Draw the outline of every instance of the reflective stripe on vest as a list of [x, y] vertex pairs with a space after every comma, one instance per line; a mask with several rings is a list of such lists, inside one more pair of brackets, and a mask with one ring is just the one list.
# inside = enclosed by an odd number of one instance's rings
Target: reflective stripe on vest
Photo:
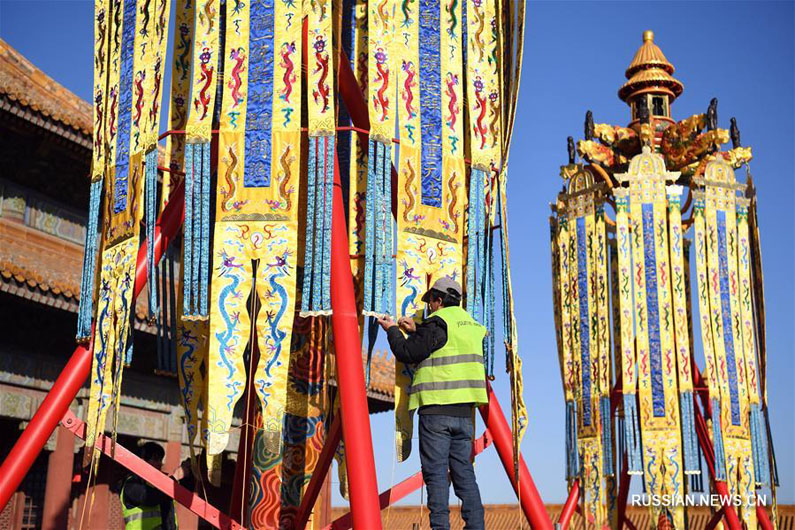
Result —
[[465, 403], [483, 404], [487, 402], [485, 367], [483, 363], [483, 339], [486, 333], [485, 328], [476, 322], [460, 306], [441, 308], [432, 315], [441, 318], [447, 326], [447, 341], [443, 346], [417, 365], [413, 376], [412, 385], [408, 388], [410, 410], [427, 405], [439, 405]]
[[125, 480], [120, 492], [120, 498], [122, 510], [122, 514], [125, 525], [125, 530], [158, 530], [162, 528], [162, 519], [161, 510], [159, 505], [155, 506], [127, 507], [124, 501], [124, 489], [128, 479]]
[[147, 518], [155, 518], [161, 519], [161, 514], [159, 508], [155, 510], [143, 511], [133, 513], [129, 513], [124, 516], [124, 520], [125, 524], [129, 523], [136, 520]]

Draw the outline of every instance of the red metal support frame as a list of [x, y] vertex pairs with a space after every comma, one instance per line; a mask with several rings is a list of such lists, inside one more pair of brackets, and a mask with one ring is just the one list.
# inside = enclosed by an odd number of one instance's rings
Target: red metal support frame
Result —
[[[92, 355], [92, 347], [79, 344], [36, 412], [0, 467], [0, 512], [4, 508], [20, 484], [61, 419], [68, 410], [71, 403], [90, 374]], [[171, 199], [164, 209], [155, 229], [155, 252], [156, 260], [160, 258], [171, 239], [175, 237], [184, 217], [184, 185], [180, 184], [174, 191]], [[146, 246], [145, 242], [138, 252], [134, 296], [135, 300], [147, 282]]]
[[527, 519], [534, 530], [553, 530], [553, 525], [523, 458], [519, 454], [519, 480], [514, 476], [513, 451], [513, 440], [511, 431], [490, 383], [487, 383], [487, 388], [489, 403], [478, 408], [487, 428], [491, 434], [500, 459], [515, 491], [519, 498], [522, 509]]
[[378, 506], [378, 492], [365, 382], [362, 362], [361, 343], [358, 326], [358, 313], [355, 298], [349, 253], [347, 232], [337, 153], [334, 151], [334, 183], [331, 255], [331, 282], [332, 326], [334, 335], [337, 376], [341, 407], [341, 413], [345, 420], [341, 425], [346, 446], [345, 455], [350, 487], [350, 498], [355, 528], [371, 530], [381, 530], [381, 521]]
[[[381, 493], [379, 496], [379, 509], [382, 510], [404, 498], [421, 487], [424, 482], [421, 472], [417, 472], [411, 476]], [[348, 530], [352, 528], [352, 522], [351, 513], [349, 512], [334, 520], [331, 524], [324, 527], [323, 530]], [[492, 439], [487, 429], [484, 434], [473, 442], [473, 457], [481, 453], [492, 444]], [[295, 528], [303, 528], [301, 525]]]
[[580, 489], [579, 480], [574, 480], [569, 490], [569, 494], [567, 500], [562, 509], [558, 521], [561, 530], [567, 530], [574, 513], [578, 504], [580, 495]]
[[[104, 454], [110, 457], [114, 450], [113, 460], [145, 480], [150, 484], [208, 522], [216, 528], [223, 530], [246, 530], [242, 526], [197, 495], [182, 486], [172, 478], [140, 458], [130, 451], [103, 434], [97, 434], [96, 447]], [[67, 411], [60, 423], [81, 439], [85, 439], [86, 424], [75, 416], [71, 411]]]

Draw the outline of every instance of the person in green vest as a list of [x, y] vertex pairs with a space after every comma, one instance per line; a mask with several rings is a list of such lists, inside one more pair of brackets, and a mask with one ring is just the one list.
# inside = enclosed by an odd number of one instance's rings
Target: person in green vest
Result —
[[426, 483], [431, 530], [449, 530], [449, 486], [451, 478], [456, 496], [461, 500], [461, 514], [467, 530], [484, 530], [484, 511], [471, 459], [474, 435], [474, 407], [487, 404], [486, 377], [483, 359], [483, 340], [487, 331], [461, 307], [462, 290], [459, 283], [447, 276], [437, 280], [421, 299], [428, 305], [429, 314], [420, 324], [408, 317], [401, 317], [396, 324], [389, 316], [379, 317], [379, 324], [386, 330], [391, 351], [399, 361], [413, 366], [413, 379], [409, 390], [409, 410], [417, 410], [419, 417], [419, 439], [422, 474]]
[[[125, 525], [125, 530], [173, 530], [177, 528], [174, 506], [172, 499], [146, 482], [135, 474], [129, 474], [123, 479], [119, 493]], [[139, 457], [160, 471], [162, 468], [165, 452], [162, 446], [154, 442], [148, 442], [139, 447]], [[192, 476], [187, 475], [179, 482], [192, 490]], [[187, 459], [182, 465], [180, 469], [185, 473]], [[188, 464], [186, 473], [190, 474], [190, 468]]]

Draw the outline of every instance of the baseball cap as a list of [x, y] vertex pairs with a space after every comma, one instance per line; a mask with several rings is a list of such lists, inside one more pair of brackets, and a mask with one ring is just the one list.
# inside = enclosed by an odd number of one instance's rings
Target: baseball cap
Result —
[[431, 287], [423, 296], [421, 300], [426, 303], [429, 301], [431, 289], [444, 293], [454, 295], [460, 298], [462, 295], [462, 289], [460, 284], [452, 278], [445, 276], [436, 280]]

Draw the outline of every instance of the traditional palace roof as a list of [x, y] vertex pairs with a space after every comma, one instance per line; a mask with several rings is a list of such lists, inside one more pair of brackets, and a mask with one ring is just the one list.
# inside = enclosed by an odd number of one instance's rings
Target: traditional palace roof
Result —
[[39, 69], [2, 39], [0, 39], [0, 96], [43, 117], [66, 126], [90, 138], [92, 130], [92, 106], [55, 81]]
[[684, 85], [672, 76], [675, 70], [673, 65], [668, 61], [660, 49], [654, 42], [654, 33], [648, 30], [643, 33], [643, 43], [636, 53], [625, 74], [628, 80], [620, 89], [618, 94], [621, 99], [626, 101], [633, 95], [642, 91], [647, 91], [651, 89], [662, 90], [669, 93], [674, 99], [682, 93]]

